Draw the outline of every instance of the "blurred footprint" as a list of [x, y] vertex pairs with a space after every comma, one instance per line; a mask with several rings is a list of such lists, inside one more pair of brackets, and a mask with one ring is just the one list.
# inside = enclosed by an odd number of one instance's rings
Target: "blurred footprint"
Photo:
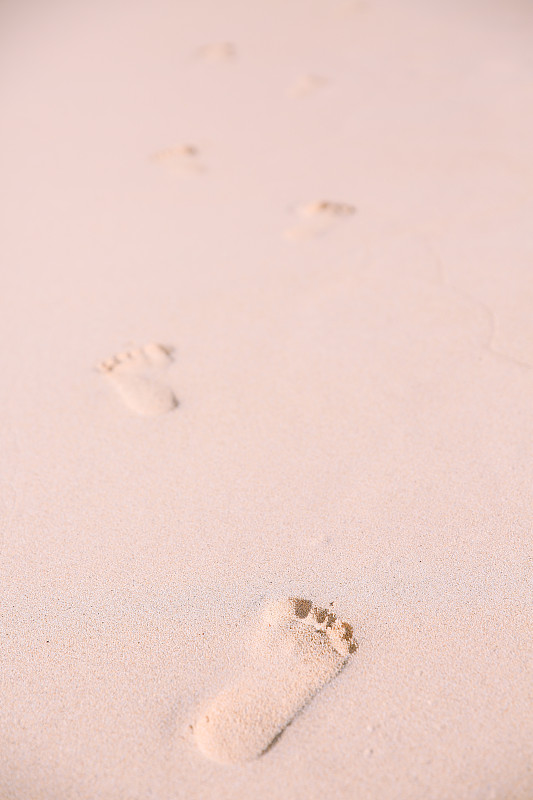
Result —
[[340, 221], [353, 215], [356, 211], [355, 206], [345, 203], [326, 201], [317, 201], [297, 208], [296, 213], [300, 221], [295, 225], [285, 230], [285, 238], [292, 240], [303, 240], [320, 236], [325, 234]]
[[237, 53], [235, 45], [229, 42], [218, 42], [214, 43], [210, 43], [199, 48], [195, 53], [195, 57], [209, 63], [221, 63], [233, 61], [236, 57]]
[[329, 83], [329, 79], [321, 76], [308, 74], [299, 77], [292, 86], [288, 89], [287, 93], [289, 97], [302, 97], [310, 94], [324, 87]]
[[145, 416], [152, 416], [167, 412], [177, 407], [178, 401], [172, 389], [160, 380], [160, 372], [173, 361], [171, 348], [156, 343], [152, 343], [140, 348], [133, 348], [102, 361], [97, 367], [98, 371], [104, 375], [123, 402], [134, 413]]
[[187, 144], [183, 144], [164, 149], [151, 156], [152, 161], [164, 167], [173, 174], [181, 177], [194, 175], [203, 173], [207, 170], [202, 162], [199, 149], [195, 145]]

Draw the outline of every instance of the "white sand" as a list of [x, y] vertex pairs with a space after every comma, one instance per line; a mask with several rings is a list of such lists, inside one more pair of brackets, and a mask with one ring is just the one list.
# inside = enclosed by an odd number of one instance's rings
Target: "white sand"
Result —
[[[337, 0], [87, 2], [5, 0], [2, 9], [3, 92], [0, 330], [2, 335], [1, 536], [0, 795], [4, 800], [182, 799], [530, 800], [533, 795], [532, 605], [533, 185], [533, 17], [528, 2]], [[221, 765], [205, 758], [184, 730], [199, 708], [233, 682], [241, 667], [243, 641], [269, 599], [306, 596], [352, 623], [359, 648], [340, 673], [322, 688], [266, 754], [244, 765]], [[172, 363], [139, 371], [138, 377], [171, 393], [179, 405], [159, 415], [125, 403], [93, 365], [151, 342], [174, 348]], [[308, 213], [323, 203], [356, 208], [354, 214]]]

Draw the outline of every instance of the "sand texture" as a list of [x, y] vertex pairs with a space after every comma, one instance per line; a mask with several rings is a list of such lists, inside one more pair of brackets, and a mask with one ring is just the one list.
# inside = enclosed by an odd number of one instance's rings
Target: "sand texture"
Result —
[[527, 0], [182, 0], [49, 0], [3, 0], [0, 11], [2, 70], [0, 265], [1, 411], [0, 456], [0, 800], [530, 800], [533, 796], [533, 238], [533, 8]]

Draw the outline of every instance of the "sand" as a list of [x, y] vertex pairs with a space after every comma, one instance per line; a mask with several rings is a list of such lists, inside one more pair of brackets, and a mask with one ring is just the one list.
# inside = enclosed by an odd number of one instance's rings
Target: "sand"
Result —
[[[7, 800], [232, 799], [529, 800], [533, 794], [532, 602], [533, 186], [533, 16], [526, 2], [418, 2], [414, 0], [227, 2], [5, 1], [2, 8], [3, 91], [0, 331], [2, 335], [0, 558], [0, 797]], [[264, 754], [260, 735], [228, 765], [207, 757], [193, 728], [204, 711], [249, 682], [250, 670], [257, 670], [277, 716], [265, 739], [291, 721]], [[260, 615], [276, 600], [302, 597], [351, 624], [358, 649], [339, 666], [324, 632], [292, 619], [265, 640]]]

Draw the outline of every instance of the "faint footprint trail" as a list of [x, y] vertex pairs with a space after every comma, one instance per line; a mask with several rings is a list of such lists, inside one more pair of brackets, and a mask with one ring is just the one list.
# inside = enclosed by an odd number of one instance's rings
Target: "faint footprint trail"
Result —
[[342, 220], [350, 217], [356, 213], [356, 207], [348, 203], [334, 202], [322, 200], [322, 201], [313, 202], [297, 208], [296, 212], [299, 219], [298, 223], [285, 230], [285, 238], [292, 240], [303, 240], [317, 237], [325, 234]]
[[194, 740], [203, 754], [220, 763], [239, 763], [254, 759], [266, 752], [296, 715], [326, 683], [340, 671], [356, 648], [351, 625], [340, 621], [329, 611], [315, 607], [309, 600], [290, 598], [269, 604], [266, 608], [249, 663], [240, 679], [224, 690], [202, 709], [196, 721], [191, 727]]
[[105, 360], [96, 367], [105, 377], [127, 407], [136, 414], [144, 416], [155, 416], [172, 410], [177, 407], [178, 402], [173, 390], [160, 379], [160, 373], [173, 361], [171, 348], [153, 343], [140, 348], [131, 349]]
[[167, 148], [157, 152], [150, 157], [152, 161], [164, 167], [172, 174], [180, 177], [184, 177], [202, 174], [206, 171], [206, 167], [202, 161], [200, 151], [197, 146], [190, 144], [182, 144]]

